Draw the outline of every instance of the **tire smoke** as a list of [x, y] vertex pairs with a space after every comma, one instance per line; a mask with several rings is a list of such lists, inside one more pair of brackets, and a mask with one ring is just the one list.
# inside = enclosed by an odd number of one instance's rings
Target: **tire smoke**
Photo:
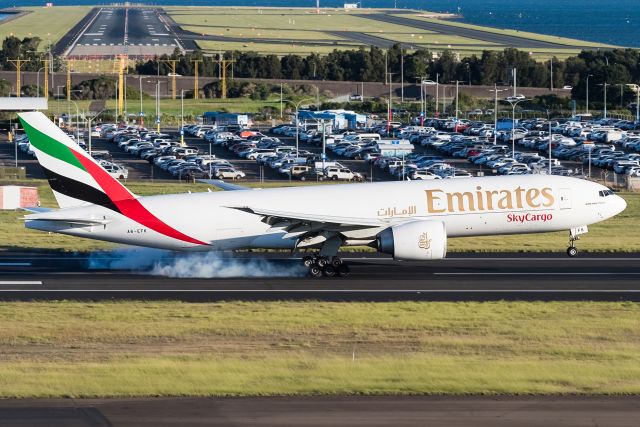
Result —
[[251, 257], [236, 257], [232, 254], [215, 252], [195, 253], [177, 253], [169, 251], [154, 249], [124, 249], [108, 252], [92, 253], [89, 259], [88, 269], [125, 270], [152, 275], [179, 278], [208, 278], [293, 277], [300, 277], [305, 275], [307, 271], [301, 263], [293, 261]]

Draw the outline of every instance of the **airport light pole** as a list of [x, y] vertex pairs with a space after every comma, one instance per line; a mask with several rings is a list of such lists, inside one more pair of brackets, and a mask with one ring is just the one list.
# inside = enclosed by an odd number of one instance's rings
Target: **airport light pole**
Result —
[[493, 145], [497, 145], [497, 129], [498, 107], [498, 93], [501, 92], [508, 90], [509, 89], [497, 89], [497, 83], [494, 83], [494, 89], [492, 90], [488, 90], [495, 93], [494, 104], [494, 118]]
[[511, 137], [512, 141], [512, 150], [511, 154], [512, 158], [515, 158], [515, 108], [519, 102], [527, 101], [527, 99], [525, 98], [510, 97], [505, 99], [505, 101], [509, 103], [512, 107], [512, 133]]
[[[78, 143], [79, 139], [79, 110], [78, 105], [75, 101], [70, 99], [69, 102], [74, 104], [74, 105], [76, 109], [76, 143]], [[73, 90], [70, 92], [82, 92], [79, 90]], [[69, 123], [71, 123], [71, 119], [69, 119]]]
[[456, 80], [456, 87], [455, 106], [455, 113], [456, 125], [457, 127], [458, 117], [459, 119], [458, 114], [459, 110], [458, 106], [459, 100], [459, 83], [465, 83], [462, 81]]
[[607, 86], [611, 85], [609, 84], [605, 82], [606, 83], [598, 84], [598, 86], [603, 86], [604, 90], [604, 99], [603, 118], [606, 119], [607, 117]]
[[58, 118], [60, 115], [60, 95], [61, 97], [60, 88], [64, 88], [64, 85], [58, 85], [56, 88], [56, 98], [57, 114]]
[[47, 67], [40, 67], [37, 71], [37, 97], [40, 97], [40, 91], [39, 93], [40, 85], [40, 78], [39, 80], [40, 71], [45, 69]]
[[295, 102], [291, 100], [284, 100], [284, 102], [287, 102], [292, 104], [295, 108], [296, 113], [295, 117], [296, 135], [296, 154], [299, 150], [299, 107], [303, 102], [308, 101], [313, 101], [316, 99], [312, 98], [304, 98], [300, 100], [296, 102]]
[[436, 84], [435, 82], [436, 88], [436, 94], [435, 113], [435, 117], [438, 118], [439, 114], [439, 73], [437, 73], [436, 76]]
[[593, 76], [592, 74], [588, 74], [586, 80], [586, 113], [588, 116], [589, 112], [589, 78]]
[[181, 117], [180, 138], [180, 145], [182, 146], [186, 145], [184, 143], [184, 93], [184, 89], [181, 89]]
[[92, 149], [92, 121], [102, 113], [107, 110], [106, 109], [106, 108], [100, 111], [91, 117], [91, 116], [87, 117], [88, 129], [88, 148], [89, 154], [91, 157]]
[[632, 89], [636, 92], [636, 124], [640, 122], [640, 86], [636, 84], [627, 84], [626, 86]]
[[139, 85], [140, 105], [140, 109], [139, 113], [140, 121], [140, 126], [143, 126], [144, 121], [143, 120], [144, 115], [143, 110], [143, 101], [142, 82], [143, 76], [139, 75]]

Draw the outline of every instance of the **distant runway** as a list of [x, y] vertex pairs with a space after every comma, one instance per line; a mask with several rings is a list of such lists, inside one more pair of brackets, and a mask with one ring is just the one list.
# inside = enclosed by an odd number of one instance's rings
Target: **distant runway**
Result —
[[167, 54], [171, 54], [176, 47], [182, 49], [181, 44], [165, 22], [160, 18], [158, 10], [154, 8], [114, 8], [106, 7], [99, 9], [74, 39], [66, 53], [70, 56], [112, 56], [122, 54], [127, 54], [133, 56], [149, 56]]
[[374, 14], [357, 14], [356, 16], [366, 19], [370, 19], [403, 26], [416, 28], [427, 31], [456, 36], [492, 43], [504, 46], [524, 49], [529, 48], [560, 49], [572, 48], [573, 46], [564, 44], [532, 39], [478, 29], [449, 25], [445, 22], [441, 23], [425, 21], [417, 19], [407, 18], [387, 13], [378, 13]]
[[[345, 260], [351, 267], [351, 275], [345, 278], [328, 278], [314, 279], [305, 276], [298, 260], [282, 259], [280, 255], [267, 258], [256, 254], [239, 256], [221, 255], [212, 261], [200, 258], [186, 259], [186, 266], [207, 264], [206, 272], [184, 271], [174, 266], [181, 264], [175, 260], [197, 255], [172, 255], [159, 261], [163, 268], [153, 273], [128, 269], [108, 256], [94, 256], [91, 261], [95, 268], [88, 269], [89, 260], [85, 256], [62, 255], [33, 256], [25, 254], [0, 254], [0, 300], [53, 299], [171, 299], [187, 301], [254, 300], [396, 301], [403, 300], [483, 301], [490, 300], [557, 300], [640, 301], [640, 255], [584, 255], [571, 259], [562, 254], [542, 254], [538, 255], [504, 254], [469, 256], [455, 254], [446, 260], [427, 262], [398, 262], [373, 254], [346, 255]], [[257, 275], [257, 277], [209, 277], [224, 275]]]
[[384, 396], [371, 397], [353, 396], [330, 397], [268, 397], [246, 398], [157, 398], [135, 399], [48, 399], [0, 400], [0, 424], [4, 427], [120, 427], [220, 426], [305, 427], [309, 426], [398, 427], [438, 426], [509, 427], [592, 426], [625, 427], [637, 426], [640, 418], [640, 400], [636, 397], [578, 397], [572, 396], [526, 397]]

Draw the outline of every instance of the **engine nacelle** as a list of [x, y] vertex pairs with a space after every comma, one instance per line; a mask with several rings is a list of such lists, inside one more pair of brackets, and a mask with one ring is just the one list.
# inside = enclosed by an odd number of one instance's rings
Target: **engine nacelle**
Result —
[[377, 237], [377, 243], [378, 251], [393, 255], [394, 259], [401, 260], [427, 260], [442, 259], [446, 256], [447, 238], [445, 226], [443, 222], [426, 220], [418, 220], [394, 225], [380, 232]]

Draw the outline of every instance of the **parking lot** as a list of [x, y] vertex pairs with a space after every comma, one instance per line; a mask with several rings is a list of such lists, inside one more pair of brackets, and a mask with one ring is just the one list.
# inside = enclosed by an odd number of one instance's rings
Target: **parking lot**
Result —
[[[378, 181], [413, 179], [442, 179], [501, 174], [549, 173], [570, 176], [590, 176], [623, 182], [626, 177], [640, 175], [640, 136], [630, 122], [599, 121], [583, 122], [566, 119], [548, 121], [541, 119], [523, 120], [515, 126], [503, 126], [494, 135], [493, 124], [480, 122], [428, 119], [422, 124], [393, 124], [379, 123], [357, 132], [327, 132], [324, 138], [327, 156], [322, 163], [322, 131], [302, 122], [298, 131], [299, 149], [296, 153], [295, 125], [285, 124], [270, 128], [257, 126], [250, 130], [220, 125], [190, 125], [185, 127], [185, 148], [179, 146], [180, 133], [178, 128], [164, 129], [159, 135], [152, 131], [141, 131], [133, 126], [102, 125], [92, 130], [92, 152], [116, 178], [128, 180], [189, 180], [210, 178], [249, 181], [323, 180]], [[26, 167], [28, 178], [44, 178], [43, 174], [33, 156], [29, 156], [28, 141], [19, 135], [18, 165]], [[0, 162], [8, 167], [13, 165], [16, 151], [12, 143], [0, 144]], [[548, 161], [549, 125], [551, 129], [552, 160]], [[81, 146], [88, 143], [87, 129], [81, 131]]]

